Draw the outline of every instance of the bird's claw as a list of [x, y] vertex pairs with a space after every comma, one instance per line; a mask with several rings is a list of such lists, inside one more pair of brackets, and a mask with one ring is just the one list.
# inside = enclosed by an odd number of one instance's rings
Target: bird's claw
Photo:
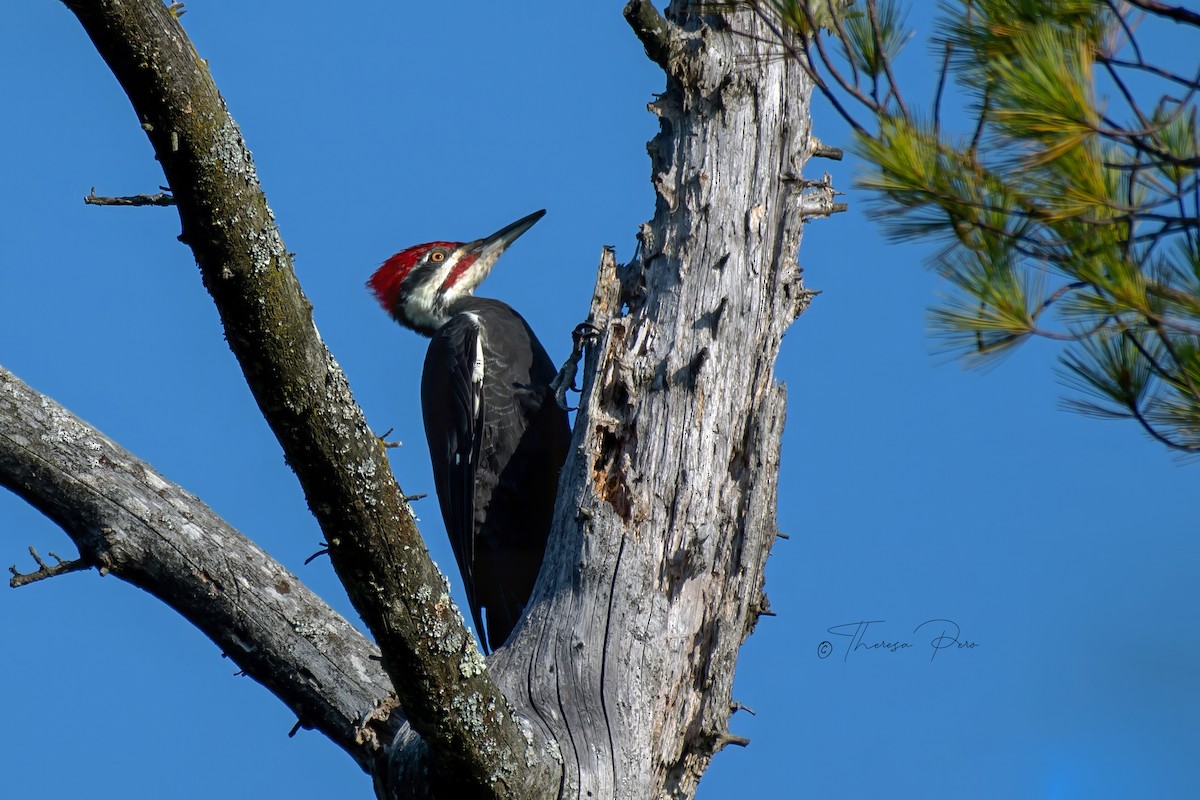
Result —
[[550, 387], [554, 394], [557, 405], [564, 410], [570, 411], [577, 409], [568, 405], [566, 395], [568, 391], [581, 392], [575, 381], [579, 362], [582, 358], [584, 347], [596, 339], [602, 329], [590, 322], [583, 322], [576, 326], [572, 332], [573, 348], [571, 354], [555, 377], [551, 382]]
[[577, 325], [573, 331], [572, 335], [574, 346], [578, 349], [583, 343], [593, 341], [600, 333], [602, 328], [590, 322], [586, 321]]
[[578, 391], [574, 384], [577, 368], [577, 362], [568, 359], [549, 386], [554, 394], [556, 405], [567, 412], [577, 409], [568, 405], [566, 395], [568, 390]]

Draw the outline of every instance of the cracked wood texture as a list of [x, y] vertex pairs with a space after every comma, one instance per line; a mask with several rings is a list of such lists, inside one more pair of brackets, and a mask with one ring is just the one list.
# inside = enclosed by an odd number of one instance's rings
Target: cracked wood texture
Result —
[[[483, 665], [424, 550], [379, 446], [367, 428], [338, 366], [320, 341], [238, 129], [178, 22], [159, 0], [66, 0], [126, 90], [176, 196], [184, 233], [225, 324], [228, 340], [329, 541], [334, 566], [379, 644], [383, 661], [362, 666], [371, 647], [337, 624], [295, 579], [191, 497], [78, 421], [31, 394], [6, 374], [4, 397], [24, 397], [15, 410], [0, 402], [0, 424], [24, 416], [32, 431], [13, 437], [0, 463], [4, 481], [64, 526], [89, 562], [155, 592], [231, 652], [262, 656], [238, 662], [371, 772], [378, 797], [690, 798], [714, 753], [727, 743], [736, 653], [764, 609], [763, 568], [776, 534], [776, 492], [785, 395], [772, 370], [784, 332], [810, 301], [795, 260], [804, 216], [832, 209], [832, 188], [799, 179], [815, 141], [809, 132], [809, 85], [799, 64], [782, 56], [768, 26], [746, 9], [697, 16], [679, 1], [662, 17], [649, 1], [633, 0], [625, 15], [666, 77], [666, 90], [651, 106], [662, 126], [649, 148], [656, 205], [634, 262], [621, 266], [604, 252], [590, 314], [601, 332], [586, 356], [581, 410], [562, 478], [550, 548], [529, 609], [510, 642]], [[315, 630], [339, 631], [336, 646], [288, 625], [301, 613], [313, 615]], [[223, 603], [231, 586], [262, 601], [249, 618], [246, 603]], [[195, 538], [202, 543], [179, 562], [158, 551]], [[387, 694], [389, 681], [414, 730], [403, 725]], [[89, 461], [96, 445], [110, 455]]]
[[831, 206], [832, 188], [818, 184], [813, 197], [798, 178], [810, 152], [809, 84], [799, 65], [769, 44], [773, 34], [750, 12], [696, 16], [675, 2], [664, 20], [648, 1], [628, 4], [627, 18], [667, 77], [666, 91], [650, 106], [662, 125], [648, 147], [657, 199], [654, 218], [642, 228], [639, 259], [621, 268], [604, 254], [591, 315], [603, 330], [586, 363], [585, 391], [556, 511], [555, 531], [533, 604], [512, 645], [494, 658], [499, 681], [511, 700], [556, 739], [565, 763], [563, 796], [605, 798], [691, 797], [713, 754], [731, 740], [727, 726], [737, 652], [766, 605], [762, 572], [776, 533], [776, 494], [785, 393], [772, 374], [785, 329], [809, 304], [796, 259], [805, 208]]

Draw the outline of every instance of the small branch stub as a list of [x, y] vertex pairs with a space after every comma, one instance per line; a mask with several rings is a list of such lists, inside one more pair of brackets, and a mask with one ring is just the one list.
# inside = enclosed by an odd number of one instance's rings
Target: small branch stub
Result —
[[814, 157], [822, 158], [840, 161], [844, 158], [844, 151], [840, 148], [815, 142], [811, 154]]
[[176, 201], [174, 197], [164, 191], [156, 194], [141, 194], [130, 196], [96, 196], [94, 186], [84, 200], [85, 204], [101, 206], [176, 206]]
[[834, 189], [831, 182], [831, 178], [827, 172], [821, 180], [813, 180], [787, 174], [784, 179], [795, 181], [805, 190], [802, 195], [800, 212], [803, 218], [825, 217], [848, 210], [848, 204], [844, 202], [834, 202], [834, 197], [841, 194]]
[[719, 751], [725, 747], [731, 745], [742, 747], [747, 747], [751, 741], [748, 738], [734, 735], [728, 732], [716, 738], [715, 749]]
[[59, 575], [89, 569], [92, 565], [83, 559], [65, 560], [52, 551], [48, 554], [55, 559], [57, 563], [53, 565], [46, 564], [34, 547], [30, 546], [28, 550], [38, 567], [36, 571], [29, 573], [20, 573], [15, 565], [10, 566], [9, 571], [14, 576], [10, 580], [10, 588], [16, 588]]
[[670, 72], [670, 61], [672, 38], [671, 27], [649, 0], [629, 0], [622, 13], [644, 46], [647, 57], [666, 72]]

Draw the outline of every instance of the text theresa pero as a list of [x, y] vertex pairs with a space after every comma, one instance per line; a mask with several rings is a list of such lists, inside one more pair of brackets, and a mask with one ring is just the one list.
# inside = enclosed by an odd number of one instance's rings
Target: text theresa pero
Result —
[[850, 655], [862, 652], [885, 651], [894, 653], [916, 648], [929, 647], [931, 662], [941, 650], [967, 650], [977, 648], [979, 644], [964, 637], [958, 624], [951, 620], [938, 618], [925, 621], [915, 627], [912, 632], [913, 641], [889, 638], [881, 629], [886, 620], [863, 620], [832, 626], [826, 632], [837, 638], [837, 647], [829, 641], [823, 641], [818, 645], [818, 658], [826, 659], [841, 647], [844, 661], [848, 661]]

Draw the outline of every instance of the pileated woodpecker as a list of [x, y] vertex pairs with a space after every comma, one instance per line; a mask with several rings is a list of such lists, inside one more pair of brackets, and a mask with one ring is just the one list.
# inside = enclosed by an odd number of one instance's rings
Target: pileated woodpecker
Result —
[[561, 468], [571, 439], [567, 418], [549, 386], [557, 371], [527, 322], [506, 303], [471, 295], [507, 247], [545, 214], [542, 209], [488, 236], [468, 243], [435, 241], [411, 247], [390, 257], [367, 283], [383, 307], [398, 323], [431, 338], [422, 374], [421, 401], [437, 493], [445, 525], [464, 583], [468, 602], [484, 651], [500, 647], [512, 632], [533, 589], [545, 551]]

